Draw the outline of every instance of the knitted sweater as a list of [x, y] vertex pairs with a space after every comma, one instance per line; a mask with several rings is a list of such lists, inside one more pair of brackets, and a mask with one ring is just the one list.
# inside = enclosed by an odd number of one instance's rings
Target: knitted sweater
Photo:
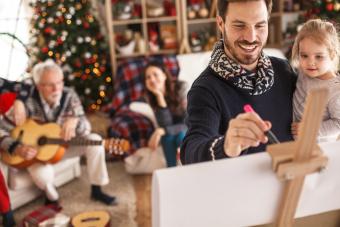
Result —
[[309, 91], [313, 89], [321, 88], [325, 88], [325, 87], [329, 89], [329, 95], [327, 103], [325, 112], [323, 116], [323, 121], [320, 126], [319, 135], [319, 140], [324, 141], [336, 139], [340, 132], [340, 75], [337, 75], [336, 77], [329, 80], [322, 80], [315, 78], [311, 78], [302, 74], [299, 74], [296, 86], [296, 91], [294, 92], [293, 105], [294, 109], [293, 113], [294, 113], [293, 117], [294, 121], [300, 122], [303, 114], [306, 97]]
[[[290, 127], [292, 120], [292, 101], [296, 80], [296, 76], [287, 61], [274, 57], [270, 57], [274, 72], [274, 84], [269, 90], [260, 95], [251, 95], [231, 82], [222, 78], [208, 66], [194, 82], [188, 94], [188, 115], [186, 122], [188, 130], [181, 147], [181, 159], [182, 163], [186, 164], [211, 160], [212, 158], [209, 149], [216, 138], [223, 138], [216, 143], [214, 149], [216, 159], [226, 158], [223, 146], [224, 142], [224, 137], [230, 120], [243, 112], [243, 106], [250, 103], [254, 109], [262, 119], [272, 122], [272, 131], [277, 136], [280, 141], [288, 141], [293, 139], [291, 133]], [[243, 154], [260, 152], [265, 150], [266, 145], [262, 144], [257, 147], [252, 147], [244, 151]]]

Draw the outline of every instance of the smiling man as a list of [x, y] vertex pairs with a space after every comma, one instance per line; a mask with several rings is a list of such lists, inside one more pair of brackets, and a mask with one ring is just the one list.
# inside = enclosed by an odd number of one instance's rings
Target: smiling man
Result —
[[[287, 61], [273, 57], [266, 56], [263, 51], [268, 35], [268, 23], [272, 6], [272, 0], [218, 0], [218, 15], [216, 19], [222, 38], [214, 47], [209, 65], [194, 82], [188, 94], [188, 116], [186, 120], [188, 130], [181, 148], [181, 161], [185, 164], [237, 156], [264, 151], [268, 140], [264, 133], [270, 129], [276, 134], [280, 141], [292, 140], [290, 125], [292, 121], [292, 96], [295, 88], [296, 78], [295, 74]], [[250, 104], [256, 112], [243, 113], [244, 104]]]

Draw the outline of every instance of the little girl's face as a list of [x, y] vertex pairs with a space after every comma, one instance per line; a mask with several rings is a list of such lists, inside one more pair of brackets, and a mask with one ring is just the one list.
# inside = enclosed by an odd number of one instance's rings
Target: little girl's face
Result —
[[299, 67], [302, 72], [307, 76], [314, 78], [323, 79], [323, 80], [332, 78], [334, 76], [333, 69], [333, 63], [326, 45], [318, 43], [313, 40], [309, 38], [305, 38], [300, 41], [299, 46]]
[[146, 69], [145, 74], [145, 80], [146, 88], [151, 91], [160, 91], [164, 92], [165, 90], [165, 86], [166, 76], [164, 72], [159, 68], [154, 66], [150, 66]]

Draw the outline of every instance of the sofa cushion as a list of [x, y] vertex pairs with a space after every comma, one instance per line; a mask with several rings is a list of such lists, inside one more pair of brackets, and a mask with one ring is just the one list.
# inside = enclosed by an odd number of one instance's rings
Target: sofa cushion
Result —
[[[34, 184], [28, 172], [24, 169], [18, 169], [10, 167], [9, 169], [8, 182], [9, 188], [13, 190], [18, 190], [30, 187]], [[66, 171], [68, 169], [79, 163], [80, 158], [78, 157], [73, 157], [75, 158], [71, 158], [63, 160], [54, 165], [53, 166], [55, 171], [55, 175], [57, 176], [61, 173]], [[69, 176], [64, 176], [67, 177]]]
[[177, 56], [178, 62], [180, 68], [179, 77], [178, 75], [179, 80], [182, 80], [187, 82], [190, 87], [194, 81], [203, 71], [208, 65], [208, 64], [210, 60], [211, 52], [202, 52], [204, 53], [200, 53], [182, 54]]

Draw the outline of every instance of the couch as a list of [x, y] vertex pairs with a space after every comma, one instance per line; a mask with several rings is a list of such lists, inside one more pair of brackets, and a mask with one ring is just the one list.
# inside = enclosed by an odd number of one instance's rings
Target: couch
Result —
[[[41, 195], [42, 191], [35, 186], [28, 173], [25, 169], [18, 169], [9, 167], [0, 161], [0, 167], [3, 174], [8, 185], [9, 193], [11, 201], [11, 206], [13, 210], [33, 200]], [[75, 157], [69, 159], [63, 160], [54, 165], [55, 173], [55, 179], [54, 183], [57, 187], [62, 185], [70, 181], [75, 178], [80, 176], [81, 172], [80, 165], [80, 157]]]

